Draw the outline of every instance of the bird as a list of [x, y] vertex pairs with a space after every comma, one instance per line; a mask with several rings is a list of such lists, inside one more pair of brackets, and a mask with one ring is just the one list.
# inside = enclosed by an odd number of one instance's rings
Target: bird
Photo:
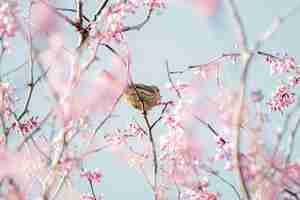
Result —
[[154, 85], [148, 85], [140, 83], [131, 83], [130, 85], [129, 83], [125, 89], [123, 94], [125, 98], [125, 102], [136, 109], [140, 110], [145, 112], [150, 110], [154, 107], [159, 104], [160, 100], [161, 100], [160, 91], [158, 87]]

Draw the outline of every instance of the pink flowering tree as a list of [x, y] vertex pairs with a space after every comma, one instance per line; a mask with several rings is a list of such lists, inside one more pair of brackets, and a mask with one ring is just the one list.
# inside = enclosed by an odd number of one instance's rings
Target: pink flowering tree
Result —
[[[237, 2], [233, 0], [194, 0], [189, 3], [209, 19], [221, 15], [230, 20], [233, 39], [232, 44], [235, 48], [206, 58], [206, 62], [178, 67], [171, 66], [172, 57], [162, 63], [165, 74], [160, 74], [154, 69], [150, 69], [155, 84], [160, 90], [160, 99], [151, 110], [145, 110], [145, 105], [139, 110], [124, 102], [124, 94], [129, 85], [144, 82], [136, 75], [135, 54], [131, 48], [130, 34], [142, 35], [150, 24], [158, 22], [161, 14], [171, 9], [164, 0], [77, 0], [66, 2], [51, 0], [0, 0], [0, 199], [11, 200], [40, 199], [46, 200], [65, 199], [98, 200], [107, 199], [103, 185], [110, 183], [111, 191], [116, 193], [134, 184], [135, 178], [125, 180], [127, 186], [116, 187], [117, 183], [109, 182], [113, 175], [122, 177], [124, 167], [134, 169], [134, 174], [142, 179], [146, 199], [208, 200], [227, 199], [250, 200], [300, 200], [300, 161], [296, 154], [300, 122], [299, 113], [299, 98], [300, 68], [297, 63], [297, 55], [267, 51], [261, 47], [282, 27], [280, 26], [299, 12], [299, 3], [282, 15], [274, 18], [256, 40], [250, 40]], [[263, 86], [251, 74], [253, 70], [259, 72], [259, 67], [268, 69], [273, 91], [259, 89]], [[112, 157], [117, 157], [118, 164], [105, 167], [103, 152]], [[232, 87], [224, 76], [233, 70], [227, 67], [233, 67], [235, 71], [235, 83]], [[144, 95], [150, 95], [154, 86], [142, 88]], [[132, 199], [140, 192], [133, 188]], [[279, 127], [276, 123], [278, 117], [282, 122]], [[161, 83], [162, 75], [167, 82]]]

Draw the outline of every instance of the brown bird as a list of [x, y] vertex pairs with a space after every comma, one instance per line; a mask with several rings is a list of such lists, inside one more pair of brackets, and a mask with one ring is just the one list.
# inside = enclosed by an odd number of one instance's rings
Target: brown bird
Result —
[[151, 109], [159, 103], [161, 99], [160, 92], [159, 88], [153, 85], [147, 85], [139, 83], [137, 84], [132, 84], [128, 85], [124, 92], [125, 101], [130, 105], [139, 110], [143, 111], [147, 111]]

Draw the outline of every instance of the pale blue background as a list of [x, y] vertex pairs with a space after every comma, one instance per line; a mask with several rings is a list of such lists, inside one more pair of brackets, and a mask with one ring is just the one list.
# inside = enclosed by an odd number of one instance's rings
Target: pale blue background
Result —
[[[224, 9], [224, 5], [220, 7], [219, 15], [212, 17], [204, 16], [186, 0], [179, 1], [171, 0], [160, 16], [153, 16], [149, 23], [140, 31], [136, 31], [125, 33], [133, 56], [133, 76], [136, 81], [161, 85], [167, 84], [167, 77], [164, 63], [167, 58], [173, 70], [182, 69], [186, 66], [208, 62], [209, 59], [222, 53], [235, 51], [235, 42], [230, 22]], [[133, 200], [152, 199], [152, 194], [143, 177], [134, 169], [130, 167], [111, 152], [107, 151], [96, 154], [85, 165], [89, 168], [98, 167], [104, 172], [103, 182], [97, 188], [97, 192], [104, 193], [105, 199], [128, 199]], [[267, 0], [255, 0], [247, 1], [238, 1], [238, 6], [250, 40], [257, 38], [259, 33], [266, 30], [275, 15], [283, 14], [300, 2], [296, 0], [281, 1]], [[299, 24], [300, 12], [281, 26], [277, 34], [264, 45], [263, 50], [270, 52], [285, 52], [299, 58], [299, 37], [300, 33]], [[252, 65], [250, 86], [262, 88], [264, 90], [274, 88], [279, 79], [269, 77], [269, 68], [263, 63], [261, 58]], [[114, 128], [124, 128], [133, 117], [138, 118], [139, 114], [121, 103], [116, 112], [120, 117], [113, 123], [108, 122], [104, 128], [103, 133], [110, 132]], [[14, 40], [16, 55], [9, 56], [4, 60], [2, 72], [23, 62], [25, 49], [19, 48], [20, 40]], [[227, 70], [223, 78], [228, 81], [237, 81], [238, 66], [230, 63], [225, 65]], [[234, 199], [235, 197], [230, 189], [218, 181], [212, 190], [218, 189], [224, 194], [223, 199]], [[78, 42], [71, 28], [64, 30], [68, 36], [65, 41], [67, 47], [74, 47]], [[193, 127], [199, 130], [203, 143], [213, 144], [212, 139], [205, 128]], [[45, 98], [40, 96], [34, 96], [34, 101], [38, 106], [34, 109], [41, 111]], [[21, 72], [18, 76], [11, 78], [20, 89], [25, 83], [19, 79], [25, 75]], [[63, 7], [70, 7], [74, 1], [56, 1]], [[273, 125], [281, 122], [283, 117], [278, 114], [274, 118]], [[155, 129], [155, 135], [161, 135], [167, 132], [163, 129]], [[166, 90], [162, 88], [162, 95], [166, 97], [173, 97]], [[86, 1], [89, 5], [88, 11], [92, 11], [94, 1]], [[84, 191], [87, 184], [83, 183], [79, 190]], [[233, 178], [231, 173], [225, 172], [225, 177]], [[191, 77], [191, 73], [182, 77], [187, 80]], [[213, 152], [215, 147], [211, 145], [208, 151]], [[100, 52], [99, 57], [105, 60], [102, 55], [107, 55]], [[138, 18], [143, 19], [142, 11]], [[209, 87], [206, 91], [199, 91], [203, 93], [209, 92]]]

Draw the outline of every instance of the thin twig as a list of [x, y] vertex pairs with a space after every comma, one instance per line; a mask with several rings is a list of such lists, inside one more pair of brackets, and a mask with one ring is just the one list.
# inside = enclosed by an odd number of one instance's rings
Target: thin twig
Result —
[[71, 25], [77, 29], [78, 27], [77, 23], [72, 21], [70, 18], [57, 11], [55, 7], [51, 5], [46, 1], [44, 0], [40, 0], [43, 4], [52, 10], [56, 15], [64, 20]]
[[157, 120], [155, 120], [152, 124], [150, 128], [151, 128], [151, 130], [155, 127], [158, 122], [163, 118], [163, 114], [167, 111], [168, 105], [172, 103], [173, 102], [167, 102], [165, 103], [160, 115]]
[[87, 148], [93, 143], [96, 136], [99, 131], [103, 126], [112, 116], [113, 112], [115, 109], [118, 103], [122, 97], [122, 95], [119, 95], [118, 97], [112, 106], [111, 109], [101, 122], [99, 123], [93, 132], [93, 133], [89, 140], [87, 144]]
[[168, 79], [172, 87], [175, 91], [179, 99], [183, 98], [182, 97], [182, 96], [180, 92], [175, 85], [172, 79], [170, 72], [168, 61], [166, 61], [166, 64], [165, 62], [168, 78]]
[[34, 81], [34, 64], [32, 52], [32, 39], [30, 31], [28, 34], [29, 48], [29, 60], [28, 58], [30, 69], [30, 81], [28, 85], [29, 87], [29, 93], [26, 101], [25, 104], [23, 111], [21, 113], [17, 118], [17, 119], [19, 122], [28, 111], [29, 105], [32, 98], [33, 91], [35, 86]]
[[99, 123], [94, 132], [96, 135], [97, 133], [106, 122], [106, 121], [112, 117], [113, 112], [115, 109], [118, 103], [122, 97], [122, 95], [119, 95], [118, 97], [112, 106], [111, 110], [110, 111], [104, 119]]
[[238, 44], [241, 50], [242, 51], [243, 51], [247, 50], [248, 46], [247, 43], [247, 39], [245, 31], [244, 24], [243, 24], [240, 16], [238, 10], [235, 0], [227, 0], [228, 8], [231, 13], [233, 22], [234, 29]]
[[229, 186], [234, 192], [238, 198], [240, 200], [241, 200], [241, 197], [239, 192], [233, 184], [221, 176], [216, 172], [212, 170], [206, 170], [208, 173], [218, 178], [219, 180], [220, 178], [220, 181]]
[[[193, 115], [195, 119], [199, 121], [199, 122], [207, 127], [211, 132], [211, 134], [212, 132], [214, 136], [219, 137], [220, 135], [213, 127], [213, 126], [199, 117], [195, 115]], [[224, 143], [224, 144], [228, 142], [225, 140], [221, 137], [220, 138], [222, 143]]]
[[51, 200], [55, 200], [58, 196], [64, 184], [67, 177], [70, 172], [69, 171], [65, 174], [64, 174], [59, 183], [56, 189], [53, 194], [53, 198], [52, 196]]
[[297, 193], [292, 191], [287, 188], [286, 188], [282, 191], [285, 192], [294, 197], [295, 199], [296, 200], [300, 200], [300, 199]]
[[293, 153], [294, 151], [295, 144], [296, 140], [295, 140], [297, 132], [300, 126], [300, 119], [299, 117], [294, 128], [291, 132], [290, 139], [288, 146], [289, 148], [285, 162], [285, 165], [289, 164], [290, 161]]
[[123, 33], [121, 32], [125, 32], [133, 30], [137, 30], [138, 31], [142, 29], [140, 28], [143, 28], [149, 21], [153, 12], [153, 9], [150, 9], [146, 17], [141, 23], [137, 24], [138, 25], [124, 27], [120, 32]]
[[[55, 9], [59, 11], [63, 11], [76, 13], [77, 12], [76, 9], [62, 8], [60, 8], [56, 7]], [[82, 15], [82, 18], [88, 22], [90, 22], [89, 18], [84, 15]]]
[[115, 56], [118, 56], [116, 57], [122, 61], [122, 64], [124, 64], [124, 66], [127, 66], [127, 63], [125, 59], [113, 48], [109, 45], [105, 43], [101, 43], [98, 45], [103, 46], [113, 53]]
[[24, 144], [26, 144], [28, 140], [29, 140], [36, 134], [40, 131], [42, 126], [48, 121], [49, 117], [53, 114], [53, 110], [51, 110], [44, 118], [44, 119], [40, 121], [39, 126], [34, 129], [29, 135], [28, 133], [24, 139], [23, 137], [23, 139], [17, 147], [17, 151], [21, 151], [22, 147], [23, 149]]
[[296, 106], [289, 112], [284, 120], [282, 128], [281, 128], [279, 133], [278, 134], [275, 145], [274, 146], [273, 154], [272, 156], [274, 159], [276, 155], [279, 150], [279, 148], [281, 144], [282, 140], [284, 137], [284, 136], [287, 132], [289, 125], [289, 124], [291, 120], [293, 115], [298, 111], [299, 107], [300, 107], [299, 102], [298, 102]]
[[96, 195], [94, 189], [92, 180], [88, 179], [90, 189], [91, 189], [92, 194], [94, 198], [94, 200], [97, 200]]
[[25, 62], [21, 64], [13, 69], [2, 74], [2, 77], [5, 77], [10, 75], [18, 71], [28, 64], [28, 61], [25, 61]]
[[97, 19], [101, 14], [104, 9], [107, 5], [109, 1], [110, 0], [104, 0], [103, 4], [100, 6], [93, 18], [93, 21], [96, 21]]
[[212, 65], [220, 62], [224, 59], [229, 57], [230, 58], [235, 58], [240, 57], [241, 54], [239, 53], [222, 53], [221, 55], [213, 58], [209, 60], [210, 61], [204, 64], [193, 65], [186, 67], [189, 69], [200, 68], [204, 67], [208, 67]]

